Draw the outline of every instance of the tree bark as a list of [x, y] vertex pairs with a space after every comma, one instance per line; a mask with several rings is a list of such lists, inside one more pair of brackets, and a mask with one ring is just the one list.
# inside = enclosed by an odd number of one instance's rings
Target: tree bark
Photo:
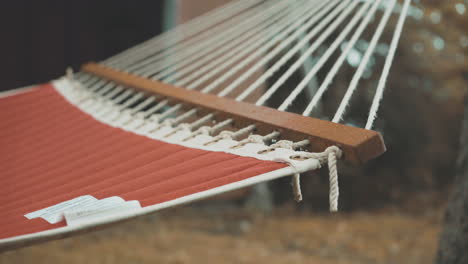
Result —
[[465, 99], [465, 107], [459, 154], [457, 162], [456, 179], [455, 177], [454, 193], [449, 201], [444, 220], [444, 225], [439, 244], [439, 248], [436, 261], [437, 264], [463, 264], [468, 263], [468, 95]]

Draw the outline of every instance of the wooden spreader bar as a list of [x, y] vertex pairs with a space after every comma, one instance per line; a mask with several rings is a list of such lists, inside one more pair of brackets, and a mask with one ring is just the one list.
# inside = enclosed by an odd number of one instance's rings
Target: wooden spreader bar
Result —
[[235, 120], [234, 125], [239, 128], [252, 124], [256, 124], [256, 133], [264, 135], [276, 130], [281, 133], [281, 138], [296, 141], [307, 139], [311, 141], [309, 149], [314, 152], [321, 152], [329, 146], [335, 145], [341, 148], [344, 154], [344, 159], [353, 163], [358, 164], [365, 162], [378, 156], [385, 152], [386, 148], [381, 134], [375, 131], [358, 128], [291, 113], [279, 111], [275, 109], [255, 105], [248, 103], [235, 101], [231, 99], [203, 93], [174, 86], [123, 72], [95, 63], [90, 63], [82, 66], [83, 71], [115, 82], [119, 84], [178, 101], [182, 102], [185, 107], [198, 107], [202, 111], [216, 112], [215, 119], [219, 121], [231, 118]]

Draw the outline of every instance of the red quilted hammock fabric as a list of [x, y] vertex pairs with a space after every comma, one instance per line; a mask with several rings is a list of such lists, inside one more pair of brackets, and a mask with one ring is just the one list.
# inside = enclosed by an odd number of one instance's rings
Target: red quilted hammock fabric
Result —
[[220, 152], [212, 152], [184, 147], [155, 140], [103, 124], [69, 103], [50, 85], [43, 85], [39, 89], [13, 96], [0, 99], [0, 215], [0, 238], [6, 238], [38, 232], [65, 226], [65, 221], [55, 224], [51, 224], [41, 218], [28, 220], [24, 215], [43, 208], [84, 195], [91, 195], [99, 199], [114, 196], [119, 196], [126, 200], [138, 200], [143, 207], [164, 202], [231, 183], [285, 167], [285, 164], [248, 158]]

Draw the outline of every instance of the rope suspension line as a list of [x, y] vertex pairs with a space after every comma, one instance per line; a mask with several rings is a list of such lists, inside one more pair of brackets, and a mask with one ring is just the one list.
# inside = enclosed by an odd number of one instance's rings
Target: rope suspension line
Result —
[[[352, 37], [348, 42], [341, 55], [336, 61], [330, 70], [322, 83], [310, 102], [307, 106], [303, 113], [304, 116], [309, 116], [316, 105], [317, 105], [323, 94], [326, 91], [344, 62], [349, 55], [352, 49], [359, 38], [367, 27], [371, 19], [374, 15], [376, 11], [382, 0], [377, 0], [369, 11], [365, 18], [364, 18]], [[307, 75], [304, 79], [306, 80], [311, 78], [311, 75]]]
[[334, 122], [339, 122], [342, 118], [350, 101], [351, 97], [356, 89], [361, 78], [367, 66], [372, 54], [373, 54], [380, 38], [389, 19], [396, 1], [397, 0], [393, 0], [387, 8], [379, 24], [365, 53], [355, 74], [352, 79], [348, 88], [334, 116], [332, 120]]
[[[140, 44], [121, 53], [104, 61], [103, 64], [111, 67], [120, 68], [128, 66], [128, 63], [132, 63], [148, 55], [148, 51], [155, 53], [160, 52], [184, 40], [209, 29], [225, 21], [227, 21], [237, 14], [262, 2], [262, 0], [253, 0], [249, 1], [241, 0], [237, 0], [222, 7], [214, 10], [202, 16], [200, 16], [190, 21]], [[205, 36], [198, 36], [197, 38], [202, 38]]]
[[[346, 159], [367, 160], [380, 154], [385, 148], [378, 134], [373, 131], [375, 153], [367, 153], [363, 159], [359, 151], [347, 149], [343, 144], [331, 144], [326, 135], [322, 145], [316, 143], [317, 138], [294, 134], [295, 128], [281, 127], [273, 131], [264, 129], [261, 123], [244, 123], [246, 116], [231, 116], [218, 108], [221, 102], [239, 104], [233, 108], [255, 107], [252, 113], [266, 111], [263, 106], [277, 98], [278, 106], [269, 115], [284, 115], [291, 106], [300, 107], [300, 118], [309, 118], [349, 58], [366, 31], [370, 32], [370, 40], [362, 56], [332, 119], [334, 123], [341, 122], [365, 72], [370, 66], [374, 54], [394, 12], [397, 0], [384, 1], [380, 0], [359, 1], [355, 0], [296, 0], [292, 5], [290, 1], [270, 0], [237, 0], [204, 15], [102, 62], [102, 65], [126, 75], [131, 80], [106, 78], [88, 71], [76, 74], [75, 78], [86, 91], [80, 91], [80, 104], [94, 113], [95, 117], [130, 130], [137, 130], [145, 134], [166, 133], [164, 137], [171, 137], [182, 131], [191, 131], [182, 141], [189, 141], [199, 135], [208, 135], [214, 137], [203, 146], [209, 147], [222, 140], [240, 140], [235, 149], [250, 143], [266, 144], [273, 140], [277, 140], [267, 148], [258, 152], [258, 156], [273, 151], [278, 148], [293, 150], [309, 146], [321, 148], [320, 152], [314, 152], [292, 157], [298, 159], [318, 159], [321, 165], [328, 164], [330, 175], [330, 210], [337, 211], [339, 193], [336, 160], [342, 156]], [[365, 128], [370, 130], [373, 126], [409, 8], [411, 0], [405, 0], [401, 10], [370, 107]], [[188, 94], [179, 97], [198, 96], [205, 99], [194, 98], [192, 103], [166, 96], [163, 89], [181, 89]], [[314, 80], [318, 86], [310, 96], [306, 105], [294, 104]], [[293, 180], [296, 198], [301, 199], [299, 174], [295, 173]], [[160, 91], [150, 96], [140, 90], [127, 88], [142, 88], [128, 83], [142, 85]], [[297, 84], [288, 84], [301, 69], [305, 69]], [[294, 141], [283, 138], [284, 130], [292, 130]], [[375, 28], [371, 24], [376, 16], [381, 16]], [[233, 101], [216, 101], [224, 97], [232, 97]], [[252, 101], [254, 105], [245, 105], [243, 101]], [[322, 81], [318, 73], [325, 75]]]
[[[220, 41], [228, 41], [238, 34], [243, 32], [246, 29], [243, 27], [255, 27], [261, 19], [268, 19], [270, 15], [280, 11], [288, 5], [283, 1], [271, 3], [266, 6], [258, 6], [234, 18], [226, 23], [221, 24], [203, 33], [197, 37], [189, 39], [186, 43], [182, 43], [171, 47], [158, 54], [152, 55], [151, 53], [147, 53], [145, 58], [132, 66], [125, 67], [125, 70], [130, 72], [143, 69], [147, 69], [147, 67], [153, 67], [158, 66], [153, 70], [161, 70], [161, 67], [168, 66], [167, 63], [171, 63], [177, 61], [189, 58], [192, 56], [197, 55], [201, 52], [206, 54], [212, 50], [208, 48]], [[157, 61], [162, 61], [163, 63], [158, 64]]]
[[370, 110], [365, 128], [368, 129], [372, 129], [373, 124], [377, 115], [377, 113], [383, 94], [385, 88], [385, 84], [389, 74], [396, 51], [400, 37], [402, 33], [404, 24], [407, 16], [411, 0], [405, 0], [394, 34], [392, 40], [386, 60], [384, 65], [382, 74], [380, 78], [372, 104]]
[[[170, 67], [163, 70], [157, 74], [151, 73], [150, 75], [153, 79], [162, 80], [169, 72], [178, 72], [178, 74], [183, 74], [184, 66], [190, 65], [193, 68], [195, 68], [214, 58], [224, 53], [250, 39], [254, 36], [262, 33], [267, 28], [271, 26], [271, 24], [284, 17], [291, 11], [286, 6], [286, 9], [280, 9], [278, 13], [272, 15], [267, 12], [260, 17], [255, 17], [260, 20], [252, 22], [248, 20], [244, 21], [244, 24], [240, 24], [239, 27], [234, 28], [236, 31], [240, 29], [240, 32], [224, 32], [227, 35], [220, 35], [219, 37], [220, 41], [211, 41], [207, 43], [208, 47], [205, 49], [201, 49], [207, 51], [207, 53], [197, 51], [194, 53], [195, 57], [190, 59], [184, 59], [181, 61], [182, 67], [177, 62]], [[143, 74], [138, 74], [143, 76]]]

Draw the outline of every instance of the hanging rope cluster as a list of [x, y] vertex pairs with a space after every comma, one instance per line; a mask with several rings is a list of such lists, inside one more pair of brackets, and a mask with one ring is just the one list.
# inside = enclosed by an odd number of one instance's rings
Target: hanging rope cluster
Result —
[[[368, 1], [342, 0], [323, 1], [313, 0], [280, 1], [238, 0], [204, 15], [122, 53], [103, 62], [106, 66], [189, 89], [195, 89], [205, 93], [217, 92], [218, 96], [231, 96], [237, 90], [243, 88], [234, 100], [242, 101], [255, 92], [264, 92], [254, 103], [263, 106], [277, 92], [294, 73], [301, 69], [311, 56], [316, 56], [317, 60], [296, 87], [288, 87], [289, 94], [281, 103], [277, 110], [285, 111], [289, 108], [320, 70], [329, 62], [333, 65], [301, 114], [309, 116], [331, 84], [358, 41], [374, 19], [381, 16], [366, 50], [332, 120], [337, 123], [342, 120], [351, 99], [359, 84], [392, 14], [396, 10], [401, 10], [387, 54], [381, 75], [367, 119], [366, 128], [371, 129], [376, 116], [404, 23], [411, 0], [405, 0], [401, 7], [396, 0], [385, 1], [379, 0]], [[269, 79], [284, 65], [288, 66], [286, 71], [274, 81]], [[337, 59], [330, 60], [341, 47], [341, 53]], [[316, 53], [325, 46], [327, 50]], [[270, 87], [264, 87], [270, 82]]]
[[[404, 0], [402, 6], [395, 0], [370, 0], [366, 1], [346, 0], [333, 0], [329, 1], [309, 0], [282, 1], [278, 0], [237, 0], [191, 21], [102, 62], [104, 66], [145, 78], [204, 93], [213, 93], [221, 97], [230, 97], [237, 101], [256, 99], [252, 102], [258, 106], [266, 105], [281, 90], [286, 90], [287, 94], [276, 109], [280, 111], [287, 111], [296, 101], [300, 95], [312, 82], [317, 82], [316, 76], [327, 65], [331, 65], [309, 101], [302, 110], [302, 116], [310, 116], [321, 100], [356, 45], [366, 32], [371, 31], [371, 38], [331, 121], [337, 123], [342, 121], [353, 95], [357, 89], [384, 32], [388, 27], [390, 16], [398, 9], [400, 13], [386, 56], [380, 79], [374, 93], [365, 128], [372, 129], [384, 91], [387, 79], [410, 5], [410, 0]], [[234, 120], [229, 119], [213, 126], [203, 126], [215, 116], [211, 113], [192, 121], [200, 109], [195, 107], [182, 113], [182, 103], [170, 104], [167, 99], [159, 100], [156, 95], [147, 97], [142, 93], [87, 73], [78, 73], [75, 78], [96, 97], [103, 102], [111, 100], [127, 118], [118, 120], [125, 126], [143, 127], [142, 119], [151, 120], [157, 123], [150, 131], [154, 131], [166, 126], [173, 126], [177, 131], [187, 129], [194, 132], [191, 137], [200, 134], [218, 135], [209, 144], [227, 138], [244, 138], [239, 145], [260, 141], [269, 141], [279, 136], [278, 132], [263, 136], [251, 134], [256, 128], [254, 124], [234, 132], [225, 130]], [[330, 172], [330, 207], [332, 211], [337, 210], [338, 188], [336, 161], [342, 154], [335, 146], [322, 153], [303, 158], [319, 158], [320, 163], [328, 163]], [[291, 87], [286, 83], [297, 71], [306, 71], [298, 84]], [[297, 200], [301, 200], [299, 176], [295, 175], [293, 183]], [[286, 148], [299, 148], [291, 142]], [[101, 110], [102, 117], [111, 114]], [[310, 65], [310, 57], [315, 58]], [[140, 117], [135, 121], [132, 116]]]

